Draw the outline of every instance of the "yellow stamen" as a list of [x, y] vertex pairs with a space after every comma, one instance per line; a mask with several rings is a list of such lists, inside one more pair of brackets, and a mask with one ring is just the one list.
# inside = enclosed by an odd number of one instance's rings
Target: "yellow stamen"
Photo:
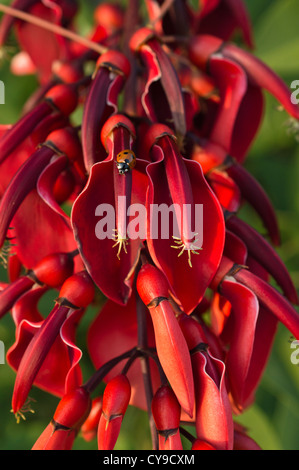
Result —
[[10, 255], [11, 257], [11, 248], [13, 245], [8, 242], [9, 243], [5, 243], [0, 251], [0, 263], [6, 270], [8, 263], [8, 259]]
[[202, 248], [195, 245], [198, 240], [199, 239], [194, 239], [193, 243], [186, 245], [180, 238], [173, 236], [174, 241], [177, 245], [178, 246], [172, 245], [171, 247], [176, 249], [180, 249], [181, 250], [178, 255], [179, 258], [182, 255], [184, 251], [188, 251], [188, 264], [192, 269], [191, 254], [195, 254], [197, 255], [199, 254], [197, 250], [202, 250]]
[[[35, 400], [31, 398], [28, 398], [28, 399], [22, 408], [14, 414], [16, 419], [17, 424], [19, 424], [22, 418], [25, 422], [26, 418], [24, 414], [29, 412], [33, 414], [36, 412], [32, 409], [30, 404], [32, 401], [35, 402]], [[13, 413], [13, 410], [10, 411]]]
[[113, 248], [117, 246], [118, 246], [117, 257], [120, 261], [120, 255], [122, 248], [127, 255], [127, 253], [126, 245], [128, 245], [128, 239], [126, 238], [121, 237], [117, 229], [114, 229], [115, 233], [114, 237], [113, 235], [113, 239], [116, 243], [113, 246]]

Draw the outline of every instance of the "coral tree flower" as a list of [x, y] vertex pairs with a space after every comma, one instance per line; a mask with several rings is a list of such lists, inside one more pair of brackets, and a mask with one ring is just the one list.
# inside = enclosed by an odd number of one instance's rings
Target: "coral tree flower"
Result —
[[83, 387], [79, 388], [76, 388], [63, 396], [60, 401], [53, 416], [52, 420], [34, 444], [31, 450], [71, 450], [75, 438], [79, 431], [82, 424], [88, 415], [91, 407], [91, 399], [88, 393]]
[[186, 341], [180, 328], [170, 301], [170, 288], [166, 278], [157, 268], [147, 263], [141, 267], [137, 277], [137, 289], [141, 299], [148, 308], [152, 319], [155, 334], [155, 338], [157, 353], [163, 369], [182, 407], [190, 417], [193, 415], [194, 403], [194, 388], [192, 368]]
[[232, 412], [225, 380], [225, 364], [214, 356], [209, 350], [207, 340], [201, 326], [192, 317], [183, 315], [179, 319], [179, 323], [188, 344], [191, 356], [194, 379], [195, 383], [196, 419], [196, 432], [198, 438], [207, 442], [218, 450], [231, 450], [233, 446], [233, 423]]
[[179, 429], [181, 410], [178, 400], [170, 387], [166, 385], [159, 387], [152, 400], [152, 411], [159, 437], [159, 450], [183, 450]]
[[[281, 322], [299, 341], [298, 294], [294, 282], [276, 248], [281, 242], [277, 213], [261, 183], [245, 167], [246, 158], [261, 126], [266, 103], [264, 90], [272, 95], [295, 123], [299, 118], [299, 107], [291, 100], [289, 88], [278, 75], [253, 54], [254, 39], [247, 10], [242, 0], [199, 0], [197, 5], [181, 0], [144, 0], [144, 9], [134, 0], [125, 5], [102, 3], [93, 9], [91, 26], [84, 37], [77, 32], [79, 4], [76, 0], [14, 0], [10, 8], [1, 3], [0, 44], [2, 54], [12, 32], [18, 46], [9, 66], [15, 77], [30, 74], [36, 78], [36, 88], [24, 104], [16, 122], [0, 125], [0, 255], [7, 277], [0, 281], [0, 318], [11, 315], [15, 338], [7, 353], [7, 362], [16, 374], [10, 405], [18, 423], [30, 411], [34, 386], [58, 398], [59, 402], [53, 417], [31, 448], [35, 450], [71, 450], [77, 435], [106, 451], [119, 447], [120, 432], [129, 406], [147, 412], [153, 451], [203, 450], [260, 450], [259, 444], [234, 419], [253, 404]], [[243, 204], [249, 204], [263, 223], [267, 237], [240, 218]], [[94, 369], [90, 375], [82, 360], [84, 353]], [[235, 33], [241, 33], [241, 41], [234, 43]]]
[[[129, 235], [130, 225], [135, 214], [131, 209], [139, 205], [145, 206], [147, 186], [147, 177], [145, 171], [147, 162], [135, 156], [133, 149], [135, 137], [135, 129], [131, 121], [123, 115], [115, 114], [107, 120], [101, 134], [102, 141], [106, 149], [106, 159], [92, 166], [87, 184], [74, 203], [71, 218], [74, 231], [81, 255], [90, 274], [100, 289], [109, 299], [121, 304], [125, 304], [130, 296], [134, 270], [138, 261], [143, 240], [138, 233]], [[134, 158], [134, 166], [128, 166], [128, 172], [122, 173], [118, 168], [118, 154], [126, 155], [124, 151]], [[86, 215], [82, 220], [82, 213]], [[87, 219], [90, 224], [85, 224]], [[143, 229], [141, 235], [145, 233]]]
[[[147, 173], [149, 177], [149, 188], [147, 198], [147, 215], [150, 219], [147, 225], [147, 242], [149, 251], [156, 265], [163, 271], [184, 311], [188, 314], [198, 305], [217, 269], [220, 260], [224, 242], [224, 223], [222, 211], [218, 201], [206, 180], [199, 164], [183, 158], [179, 150], [173, 133], [167, 126], [155, 124], [150, 128], [146, 137], [146, 145], [153, 161], [147, 167]], [[175, 224], [171, 224], [171, 220], [169, 216], [169, 234], [154, 233], [159, 230], [159, 222], [151, 218], [152, 208], [165, 206], [169, 209], [174, 211]], [[204, 210], [201, 216], [200, 207]], [[192, 285], [192, 291], [187, 287]], [[179, 275], [184, 271], [184, 276]], [[197, 283], [196, 279], [202, 280]]]
[[24, 405], [37, 374], [40, 369], [64, 322], [73, 310], [86, 308], [92, 300], [94, 295], [94, 286], [92, 281], [87, 273], [85, 271], [76, 273], [66, 279], [62, 285], [59, 293], [59, 297], [56, 304], [53, 309], [32, 338], [25, 351], [18, 367], [12, 400], [12, 410], [14, 414], [18, 415]]
[[142, 104], [147, 115], [151, 121], [165, 123], [171, 121], [177, 136], [184, 137], [186, 130], [186, 120], [184, 99], [177, 73], [167, 55], [161, 46], [158, 39], [155, 35], [154, 31], [149, 28], [142, 28], [133, 35], [130, 41], [130, 46], [133, 52], [137, 54], [145, 64], [147, 74], [145, 87], [142, 96]]
[[113, 450], [119, 434], [122, 422], [130, 400], [131, 388], [130, 383], [125, 374], [121, 374], [116, 376], [107, 383], [103, 395], [103, 402], [102, 411], [99, 422], [97, 435], [98, 439], [98, 446], [99, 450]]
[[87, 96], [84, 106], [82, 121], [82, 143], [83, 153], [86, 170], [89, 173], [93, 164], [106, 159], [106, 152], [105, 143], [102, 143], [99, 136], [101, 129], [110, 115], [118, 112], [117, 103], [118, 97], [130, 73], [130, 64], [125, 55], [115, 50], [110, 50], [100, 56], [97, 61], [92, 83]]

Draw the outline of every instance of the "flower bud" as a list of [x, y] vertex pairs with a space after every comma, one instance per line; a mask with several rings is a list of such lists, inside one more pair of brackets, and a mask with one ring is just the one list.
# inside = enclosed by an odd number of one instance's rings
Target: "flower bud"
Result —
[[78, 102], [78, 95], [75, 87], [70, 85], [62, 84], [58, 84], [52, 88], [46, 93], [45, 98], [46, 100], [51, 102], [55, 108], [56, 108], [63, 114], [68, 116], [76, 109]]
[[58, 152], [57, 153], [66, 155], [70, 161], [78, 160], [82, 154], [81, 144], [76, 131], [71, 127], [64, 127], [66, 128], [58, 129], [53, 131], [48, 135], [46, 140], [43, 145], [48, 146]]
[[62, 286], [59, 295], [58, 303], [63, 304], [70, 304], [78, 308], [86, 308], [93, 300], [95, 292], [94, 283], [89, 275], [86, 271], [82, 271], [74, 274], [67, 279]]
[[99, 423], [97, 437], [98, 435], [98, 450], [113, 450], [119, 434], [123, 417], [127, 409], [131, 395], [131, 386], [127, 377], [123, 374], [119, 374], [108, 382], [104, 391], [102, 412]]
[[[44, 284], [53, 288], [61, 286], [66, 279], [73, 274], [74, 264], [73, 258], [70, 254], [66, 253], [54, 253], [56, 254], [51, 254], [42, 259], [37, 265], [32, 272], [33, 277], [36, 278], [39, 283]], [[29, 276], [30, 278], [30, 271]]]
[[84, 421], [88, 415], [91, 407], [91, 401], [89, 393], [85, 389], [81, 387], [65, 395], [61, 400], [58, 405], [54, 414], [53, 419], [55, 426], [61, 426], [72, 429], [78, 429]]
[[160, 387], [155, 394], [152, 401], [152, 413], [159, 435], [159, 450], [182, 450], [182, 445], [179, 430], [181, 407], [172, 389], [167, 385]]
[[157, 268], [151, 264], [147, 263], [142, 266], [139, 272], [137, 279], [137, 289], [140, 296], [145, 305], [147, 306], [157, 298], [162, 297], [169, 298], [169, 286], [167, 281], [163, 273]]

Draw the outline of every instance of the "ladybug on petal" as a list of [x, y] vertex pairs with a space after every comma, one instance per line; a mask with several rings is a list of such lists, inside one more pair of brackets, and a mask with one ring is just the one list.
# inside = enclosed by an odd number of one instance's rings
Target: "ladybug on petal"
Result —
[[117, 158], [117, 163], [116, 161], [118, 172], [119, 170], [119, 174], [123, 174], [127, 173], [136, 166], [136, 157], [134, 153], [131, 149], [127, 149], [118, 153]]

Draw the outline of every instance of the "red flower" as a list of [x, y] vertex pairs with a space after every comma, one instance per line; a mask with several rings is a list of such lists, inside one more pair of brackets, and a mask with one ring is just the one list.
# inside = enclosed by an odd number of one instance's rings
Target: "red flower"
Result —
[[179, 429], [181, 409], [178, 401], [171, 388], [166, 385], [159, 387], [152, 400], [152, 411], [158, 432], [159, 438], [159, 450], [183, 450]]
[[76, 388], [62, 397], [57, 407], [52, 420], [37, 440], [31, 450], [71, 450], [75, 438], [82, 424], [88, 415], [91, 407], [91, 399], [89, 395], [83, 387], [79, 388]]
[[113, 450], [120, 431], [121, 424], [129, 403], [131, 391], [130, 383], [125, 375], [122, 374], [115, 377], [109, 381], [104, 390], [102, 412], [99, 422], [97, 435], [98, 437], [98, 446], [99, 450]]
[[[115, 449], [128, 406], [147, 411], [153, 450], [256, 450], [261, 448], [233, 418], [254, 403], [255, 395], [268, 362], [279, 322], [299, 339], [298, 293], [287, 269], [275, 248], [281, 241], [276, 211], [264, 188], [245, 167], [245, 160], [261, 126], [265, 101], [264, 89], [271, 93], [295, 121], [299, 119], [298, 106], [291, 101], [288, 87], [269, 67], [254, 56], [250, 19], [242, 0], [200, 0], [197, 7], [184, 0], [146, 0], [144, 9], [134, 0], [127, 7], [102, 3], [94, 9], [86, 37], [77, 33], [78, 2], [71, 0], [14, 0], [11, 8], [1, 4], [0, 45], [4, 46], [13, 30], [19, 49], [10, 62], [12, 74], [35, 74], [38, 86], [24, 104], [17, 122], [0, 125], [0, 257], [8, 276], [0, 282], [0, 318], [11, 311], [15, 340], [7, 352], [7, 363], [16, 373], [11, 406], [18, 421], [31, 411], [33, 385], [61, 399], [52, 419], [33, 446], [34, 450], [69, 450], [80, 433], [86, 441], [95, 440], [99, 450]], [[263, 223], [270, 241], [240, 217], [244, 201], [252, 207]], [[237, 31], [250, 52], [233, 43]], [[91, 375], [82, 360], [85, 354], [93, 366]], [[49, 294], [56, 295], [52, 305], [43, 306]], [[84, 327], [87, 335], [84, 348]], [[185, 428], [193, 425], [192, 433]]]

